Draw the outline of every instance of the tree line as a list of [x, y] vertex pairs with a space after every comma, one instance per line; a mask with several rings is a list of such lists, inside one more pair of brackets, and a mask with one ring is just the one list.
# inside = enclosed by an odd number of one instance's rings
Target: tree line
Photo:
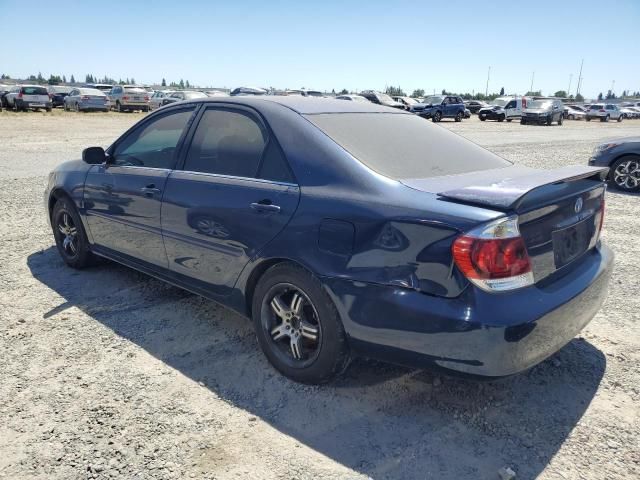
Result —
[[[97, 83], [116, 85], [136, 85], [135, 77], [116, 80], [106, 75], [101, 78], [92, 74], [86, 74], [83, 82], [77, 82], [73, 74], [70, 77], [68, 81], [66, 75], [55, 75], [51, 74], [47, 80], [40, 71], [37, 75], [29, 75], [25, 80], [34, 83], [51, 85], [84, 83], [99, 84]], [[166, 79], [162, 78], [162, 87], [189, 88], [192, 86], [188, 80], [180, 79], [179, 82], [172, 81], [167, 85]], [[8, 75], [4, 73], [0, 75], [0, 80], [9, 80], [12, 78]]]

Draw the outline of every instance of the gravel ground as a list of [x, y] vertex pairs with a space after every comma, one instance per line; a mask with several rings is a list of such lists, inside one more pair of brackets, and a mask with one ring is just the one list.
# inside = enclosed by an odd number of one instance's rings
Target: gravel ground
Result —
[[[616, 267], [607, 303], [588, 327], [558, 354], [524, 374], [493, 382], [475, 382], [361, 360], [355, 362], [343, 379], [322, 388], [297, 385], [278, 375], [262, 356], [249, 322], [215, 304], [113, 263], [80, 272], [66, 268], [58, 257], [43, 213], [42, 196], [47, 172], [58, 163], [78, 156], [84, 146], [108, 144], [142, 115], [53, 113], [0, 114], [0, 313], [0, 479], [156, 478], [259, 479], [497, 479], [499, 468], [510, 466], [520, 479], [627, 479], [640, 477], [640, 373], [638, 243], [640, 196], [608, 192], [604, 237], [617, 254]], [[441, 124], [518, 163], [545, 168], [586, 162], [593, 145], [606, 138], [640, 134], [640, 120], [611, 124], [567, 122], [561, 127], [520, 126], [516, 123], [480, 123], [475, 117], [460, 124], [445, 122]]]

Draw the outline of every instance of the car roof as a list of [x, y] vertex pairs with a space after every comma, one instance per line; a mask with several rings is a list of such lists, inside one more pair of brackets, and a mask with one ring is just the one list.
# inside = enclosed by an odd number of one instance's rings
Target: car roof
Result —
[[276, 103], [288, 108], [300, 114], [343, 113], [379, 113], [408, 114], [406, 111], [395, 108], [370, 103], [358, 102], [347, 102], [342, 100], [312, 97], [290, 96], [268, 96], [262, 95], [256, 96], [212, 97], [193, 100], [194, 103], [234, 103], [240, 105], [252, 106], [256, 108], [266, 104], [265, 102]]

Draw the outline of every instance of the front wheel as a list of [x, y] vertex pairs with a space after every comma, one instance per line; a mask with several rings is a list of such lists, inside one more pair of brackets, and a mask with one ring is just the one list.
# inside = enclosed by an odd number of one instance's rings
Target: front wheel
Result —
[[628, 155], [619, 159], [612, 164], [609, 175], [610, 183], [618, 189], [624, 191], [631, 192], [640, 190], [640, 156], [636, 155]]
[[455, 117], [455, 122], [461, 122], [462, 120], [463, 114], [460, 112], [458, 112]]
[[563, 123], [563, 117], [561, 114], [560, 117], [558, 119], [557, 123], [560, 127]]
[[440, 122], [442, 117], [442, 116], [441, 112], [437, 111], [438, 112], [435, 112], [432, 118], [432, 121], [435, 123]]
[[590, 122], [591, 120], [591, 118], [587, 116], [586, 119], [587, 122]]
[[622, 122], [623, 118], [623, 116], [621, 115], [617, 118], [617, 122]]
[[61, 198], [56, 203], [54, 207], [51, 219], [51, 223], [57, 248], [61, 257], [66, 264], [73, 268], [80, 269], [90, 265], [94, 262], [95, 258], [89, 249], [89, 244], [79, 216], [70, 200], [66, 198]]
[[502, 115], [498, 117], [498, 122], [503, 122], [505, 119], [505, 115]]
[[260, 280], [253, 295], [252, 308], [252, 317], [259, 343], [264, 353], [272, 365], [285, 376], [297, 382], [312, 384], [326, 383], [345, 370], [349, 361], [349, 350], [344, 330], [335, 306], [316, 278], [301, 267], [290, 263], [283, 263], [270, 268]]

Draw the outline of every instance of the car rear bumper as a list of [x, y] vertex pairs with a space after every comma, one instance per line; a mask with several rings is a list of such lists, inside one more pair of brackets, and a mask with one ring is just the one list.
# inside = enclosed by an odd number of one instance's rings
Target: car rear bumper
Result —
[[50, 101], [41, 102], [24, 100], [22, 99], [16, 99], [16, 104], [18, 107], [25, 108], [52, 108], [52, 102]]
[[432, 296], [404, 288], [369, 284], [341, 279], [323, 279], [326, 289], [335, 302], [352, 346], [357, 353], [377, 359], [419, 367], [433, 366], [477, 376], [496, 377], [511, 375], [530, 368], [562, 348], [595, 316], [605, 299], [613, 264], [613, 253], [606, 246], [602, 245], [587, 254], [572, 270], [556, 280], [544, 279], [540, 284], [508, 293], [492, 294], [470, 286], [460, 297], [452, 299]]
[[484, 118], [488, 120], [497, 120], [506, 116], [502, 113], [498, 113], [494, 111], [479, 111], [478, 114], [479, 118]]

